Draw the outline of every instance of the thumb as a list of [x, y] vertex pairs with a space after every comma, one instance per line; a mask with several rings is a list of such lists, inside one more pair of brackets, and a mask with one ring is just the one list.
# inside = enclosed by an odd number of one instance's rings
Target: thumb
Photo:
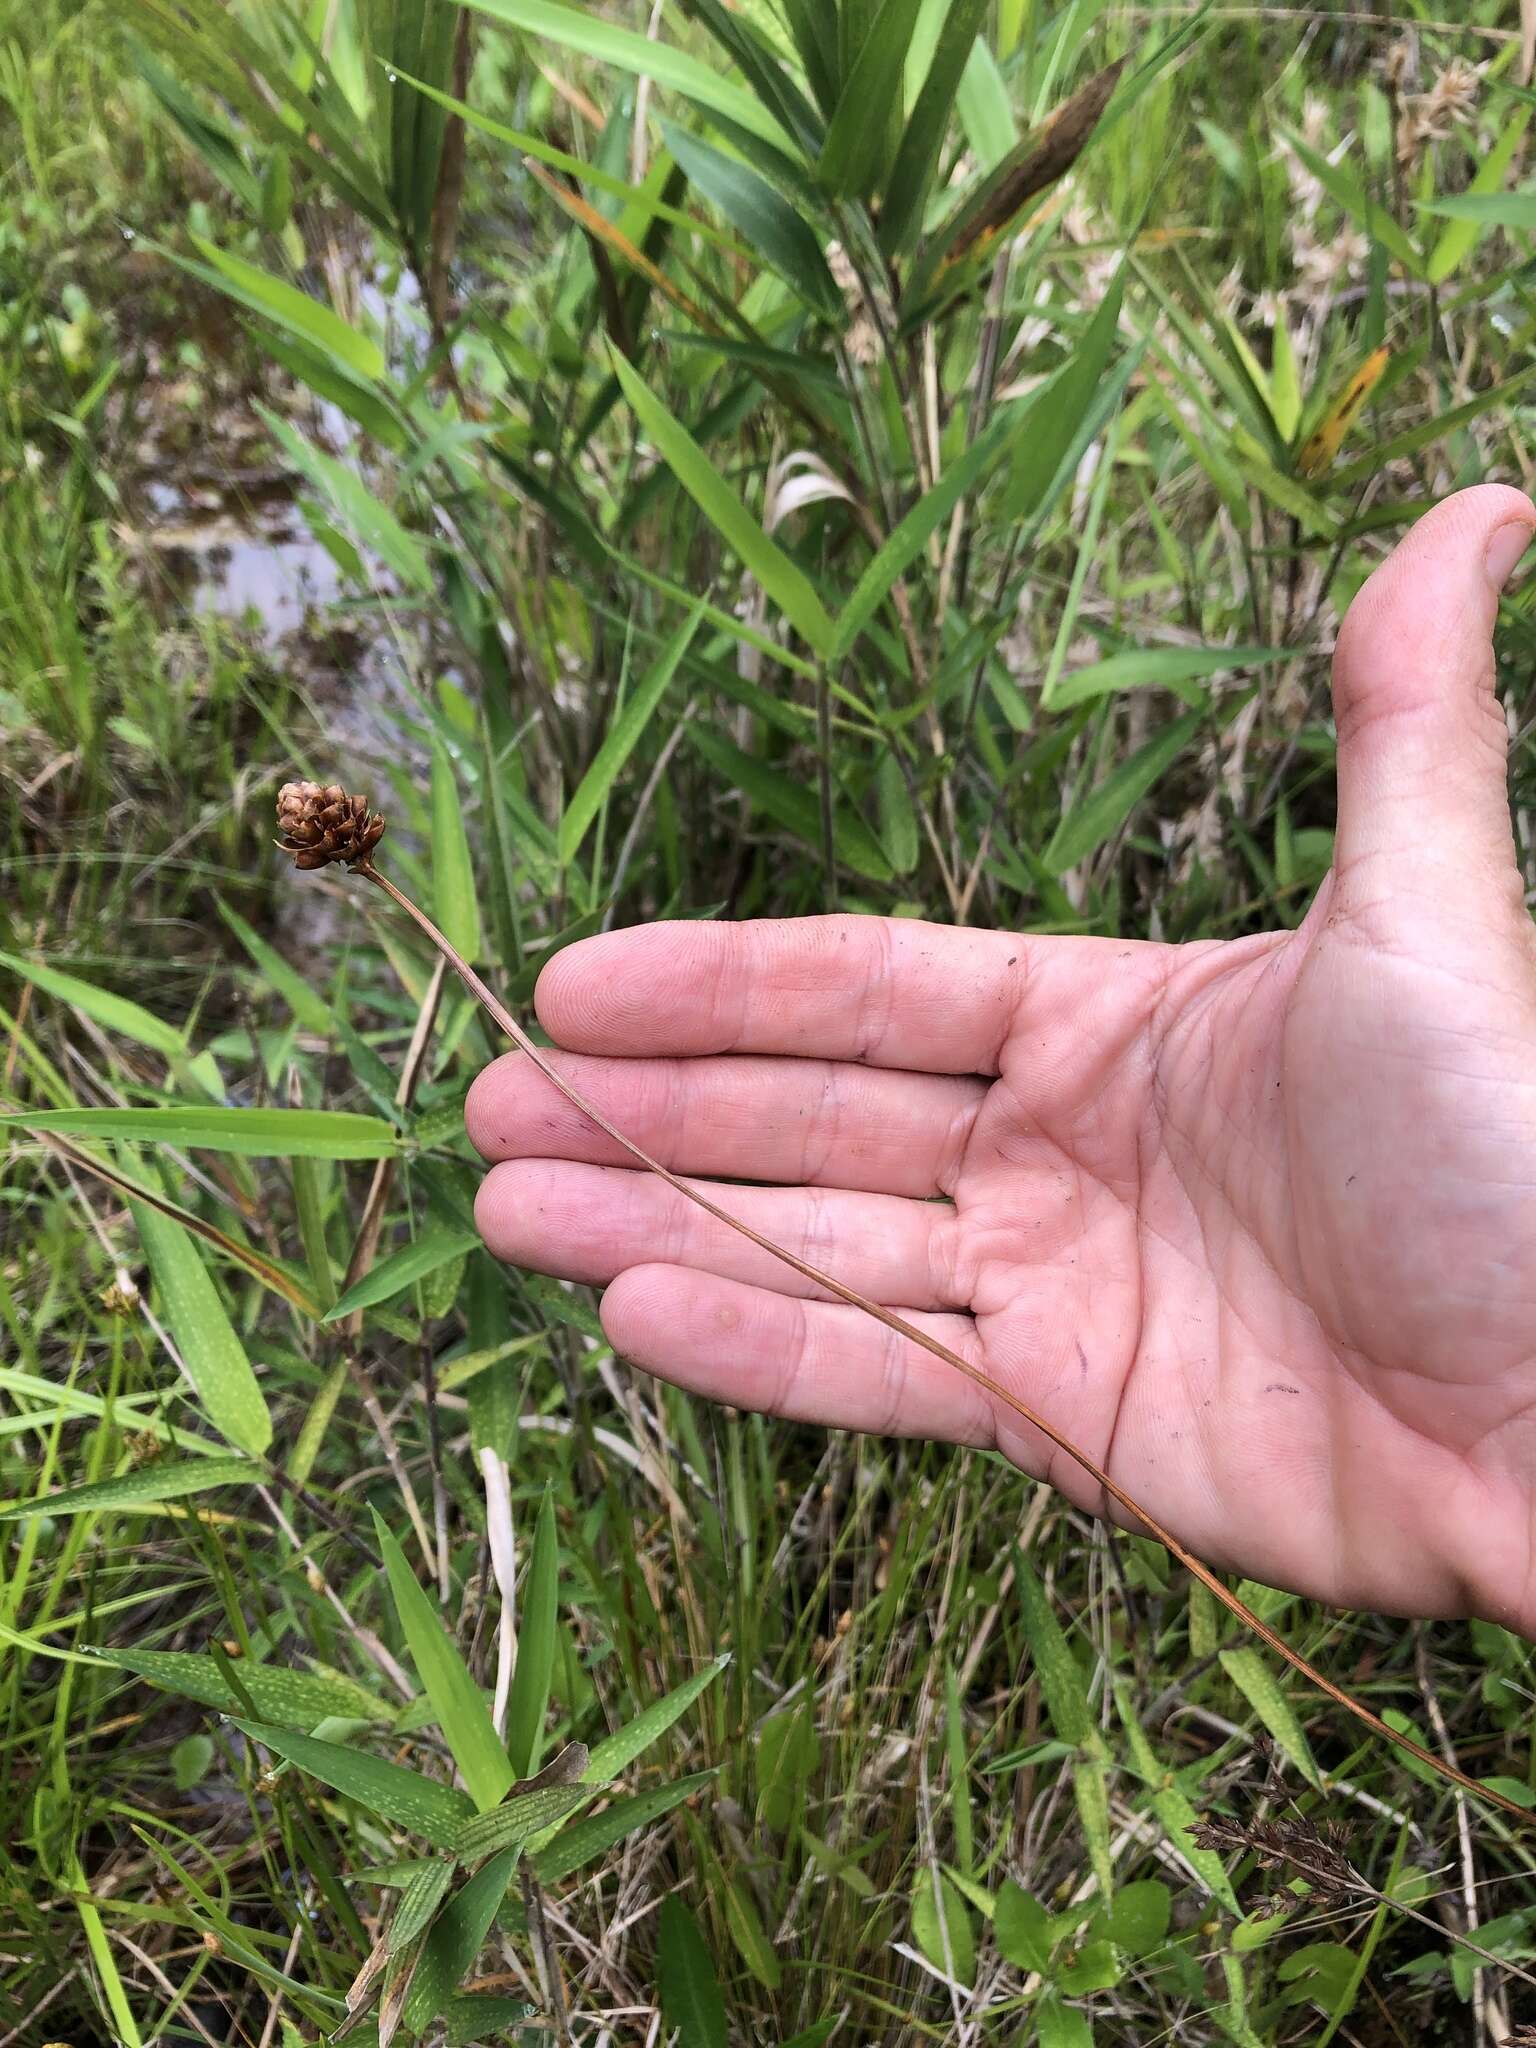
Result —
[[1463, 491], [1440, 503], [1420, 520], [1360, 590], [1341, 628], [1334, 659], [1333, 692], [1338, 744], [1338, 804], [1333, 910], [1379, 912], [1406, 894], [1419, 910], [1488, 912], [1491, 886], [1505, 896], [1518, 891], [1506, 784], [1507, 727], [1494, 694], [1493, 634], [1499, 592], [1536, 530], [1536, 509], [1524, 493], [1490, 484]]

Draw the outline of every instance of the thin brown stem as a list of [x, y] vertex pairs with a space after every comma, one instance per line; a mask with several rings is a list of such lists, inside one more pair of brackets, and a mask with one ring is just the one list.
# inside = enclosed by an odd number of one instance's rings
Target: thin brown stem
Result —
[[809, 1281], [950, 1366], [1072, 1458], [1120, 1508], [1174, 1556], [1236, 1618], [1303, 1677], [1378, 1735], [1442, 1776], [1529, 1826], [1530, 1813], [1400, 1732], [1307, 1661], [1097, 1463], [1050, 1422], [985, 1372], [928, 1334], [804, 1260], [729, 1213], [646, 1152], [608, 1120], [559, 1070], [422, 910], [365, 856], [353, 868], [393, 900], [417, 925], [486, 1010], [547, 1080], [588, 1120], [677, 1193]]

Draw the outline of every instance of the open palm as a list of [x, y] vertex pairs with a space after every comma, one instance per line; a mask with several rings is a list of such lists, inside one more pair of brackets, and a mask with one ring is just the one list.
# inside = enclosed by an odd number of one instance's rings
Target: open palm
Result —
[[[976, 932], [872, 918], [653, 926], [592, 939], [557, 956], [541, 977], [536, 1006], [572, 1080], [623, 1131], [764, 1234], [931, 1331], [1049, 1419], [1200, 1556], [1336, 1602], [1425, 1615], [1473, 1612], [1536, 1633], [1536, 943], [1514, 860], [1490, 644], [1497, 592], [1536, 518], [1518, 492], [1484, 486], [1428, 514], [1364, 590], [1345, 624], [1335, 664], [1340, 800], [1336, 863], [1299, 931], [1179, 947]], [[469, 1098], [470, 1134], [492, 1161], [477, 1212], [487, 1243], [503, 1258], [606, 1288], [604, 1326], [622, 1354], [677, 1383], [735, 1404], [838, 1426], [991, 1445], [1095, 1511], [1103, 1492], [1081, 1467], [951, 1368], [814, 1288], [644, 1173], [515, 1054], [486, 1070]]]

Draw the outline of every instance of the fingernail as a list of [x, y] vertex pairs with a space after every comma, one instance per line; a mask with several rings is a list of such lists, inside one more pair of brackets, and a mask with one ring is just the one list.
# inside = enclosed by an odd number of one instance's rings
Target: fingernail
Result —
[[1527, 522], [1518, 520], [1502, 524], [1490, 538], [1485, 557], [1488, 574], [1496, 590], [1502, 589], [1532, 541], [1533, 529]]

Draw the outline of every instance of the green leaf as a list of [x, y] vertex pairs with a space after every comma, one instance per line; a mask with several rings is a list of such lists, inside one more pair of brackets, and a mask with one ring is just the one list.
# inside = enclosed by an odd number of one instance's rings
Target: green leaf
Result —
[[1056, 1975], [1056, 1986], [1071, 1995], [1079, 1996], [1114, 1987], [1119, 1981], [1121, 1972], [1110, 1941], [1100, 1940], [1087, 1943], [1068, 1961], [1062, 1964]]
[[194, 233], [190, 238], [212, 270], [214, 280], [230, 296], [321, 351], [325, 355], [370, 382], [379, 382], [386, 374], [385, 358], [376, 343], [356, 330], [328, 306]]
[[235, 1724], [247, 1736], [379, 1816], [425, 1838], [436, 1847], [453, 1852], [459, 1833], [476, 1810], [467, 1795], [408, 1769], [361, 1751], [305, 1734], [236, 1719]]
[[583, 1865], [594, 1860], [631, 1833], [662, 1816], [714, 1783], [715, 1771], [696, 1773], [614, 1802], [597, 1815], [562, 1828], [548, 1847], [540, 1849], [532, 1856], [535, 1872], [541, 1884], [553, 1885]]
[[[987, 11], [987, 0], [949, 0], [933, 55], [904, 132], [886, 187], [879, 225], [879, 244], [888, 256], [900, 253], [919, 233], [958, 90]], [[1011, 123], [1005, 149], [1012, 141]]]
[[69, 974], [10, 953], [0, 952], [0, 964], [104, 1027], [139, 1043], [174, 1063], [185, 1057], [188, 1049], [185, 1034], [132, 1001], [101, 990]]
[[1179, 718], [1121, 763], [1079, 803], [1064, 814], [1041, 859], [1047, 872], [1057, 876], [1089, 856], [1116, 830], [1198, 732], [1204, 720], [1203, 712], [1191, 712]]
[[1263, 666], [1294, 657], [1294, 650], [1254, 645], [1226, 648], [1174, 647], [1130, 649], [1085, 666], [1064, 676], [1049, 696], [1049, 706], [1061, 711], [1110, 693], [1145, 687], [1166, 688], [1190, 701], [1192, 694], [1180, 686], [1204, 677], [1236, 669]]
[[1123, 264], [1116, 272], [1100, 304], [1069, 357], [1043, 388], [1049, 396], [1033, 429], [1015, 458], [1006, 497], [1007, 517], [1023, 521], [1046, 509], [1059, 478], [1076, 451], [1082, 425], [1092, 416], [1117, 339], [1125, 273]]
[[[1445, 282], [1473, 251], [1489, 223], [1474, 215], [1453, 216], [1430, 252], [1425, 274], [1433, 285]], [[1520, 111], [1508, 121], [1473, 178], [1462, 200], [1501, 196], [1502, 182], [1524, 137], [1530, 118], [1528, 111]], [[1522, 195], [1529, 203], [1529, 225], [1536, 228], [1536, 191]]]
[[357, 1310], [386, 1301], [416, 1281], [473, 1250], [480, 1242], [477, 1233], [439, 1228], [426, 1230], [376, 1265], [340, 1297], [323, 1318], [327, 1322], [342, 1320]]
[[506, 1746], [515, 1776], [527, 1776], [537, 1770], [555, 1655], [557, 1623], [558, 1545], [552, 1492], [546, 1487], [540, 1508], [523, 1589], [523, 1608], [518, 1637], [518, 1653], [508, 1701]]
[[1093, 2030], [1085, 2015], [1074, 2009], [1061, 2005], [1053, 1994], [1044, 1998], [1035, 2010], [1036, 2038], [1037, 2048], [1094, 2048]]
[[782, 1979], [782, 1970], [779, 1959], [765, 1933], [755, 1903], [743, 1885], [729, 1872], [721, 1870], [719, 1889], [722, 1893], [726, 1921], [732, 1940], [754, 1978], [770, 1991], [779, 1990]]
[[452, 1883], [455, 1867], [451, 1860], [445, 1858], [428, 1861], [420, 1865], [405, 1885], [386, 1934], [386, 1948], [391, 1955], [400, 1954], [425, 1932]]
[[834, 665], [844, 660], [895, 582], [918, 556], [933, 533], [1001, 455], [1039, 399], [1038, 389], [1002, 408], [985, 429], [896, 526], [867, 565], [836, 622], [826, 658]]
[[215, 1753], [212, 1741], [206, 1734], [198, 1733], [183, 1738], [175, 1744], [170, 1753], [174, 1785], [179, 1792], [187, 1792], [204, 1778], [212, 1765]]
[[432, 743], [431, 792], [431, 831], [434, 903], [437, 921], [449, 943], [471, 963], [480, 954], [482, 938], [473, 868], [460, 794], [452, 760], [441, 736], [434, 732]]
[[661, 1699], [650, 1704], [641, 1713], [592, 1749], [584, 1779], [588, 1782], [605, 1782], [614, 1778], [676, 1722], [725, 1669], [731, 1660], [729, 1652], [723, 1653]]
[[548, 0], [468, 0], [476, 10], [507, 25], [548, 37], [569, 49], [642, 77], [648, 77], [793, 157], [798, 154], [792, 141], [754, 95], [729, 82], [697, 59], [661, 41], [624, 29], [599, 16]]
[[956, 99], [957, 112], [969, 147], [981, 171], [989, 174], [1013, 150], [1017, 137], [1008, 88], [984, 36], [977, 35], [968, 54]]
[[517, 1857], [511, 1848], [486, 1863], [441, 1910], [426, 1939], [402, 2010], [402, 2023], [409, 2031], [420, 2032], [446, 2012], [454, 1993], [479, 1952], [514, 1873]]
[[1143, 1879], [1121, 1886], [1116, 1892], [1109, 1918], [1109, 1933], [1115, 1943], [1133, 1957], [1142, 1958], [1150, 1956], [1162, 1945], [1170, 1924], [1171, 1896], [1168, 1886], [1158, 1879]]
[[210, 1423], [233, 1447], [259, 1458], [271, 1444], [273, 1431], [267, 1406], [249, 1359], [192, 1235], [173, 1219], [145, 1204], [130, 1203], [130, 1209], [161, 1297], [161, 1307], [187, 1379]]
[[1372, 200], [1343, 164], [1336, 164], [1293, 131], [1286, 130], [1286, 140], [1299, 159], [1335, 201], [1415, 279], [1425, 277], [1425, 261], [1415, 244], [1383, 206]]
[[664, 645], [659, 656], [625, 703], [606, 733], [591, 764], [566, 807], [559, 826], [558, 846], [561, 863], [571, 862], [616, 779], [657, 710], [697, 629], [701, 614], [696, 606]]
[[120, 1140], [261, 1157], [304, 1157], [349, 1160], [381, 1159], [401, 1151], [401, 1140], [385, 1121], [359, 1113], [295, 1109], [235, 1108], [176, 1104], [160, 1109], [70, 1109], [0, 1114], [0, 1126], [56, 1132], [87, 1138]]
[[1468, 193], [1425, 204], [1421, 210], [1458, 221], [1470, 222], [1481, 228], [1497, 227], [1516, 232], [1536, 232], [1536, 189], [1527, 188], [1503, 193]]
[[872, 192], [884, 168], [890, 132], [890, 111], [901, 106], [904, 67], [922, 0], [884, 0], [843, 83], [817, 166], [818, 180], [827, 191], [842, 198], [864, 198]]
[[898, 875], [910, 874], [917, 867], [919, 856], [918, 823], [907, 784], [893, 747], [888, 746], [877, 762], [876, 785], [882, 849], [893, 872]]
[[0, 1506], [0, 1522], [38, 1514], [53, 1516], [171, 1501], [226, 1485], [259, 1483], [263, 1475], [260, 1468], [244, 1458], [196, 1458], [184, 1460], [161, 1459], [120, 1476]]
[[[360, 1685], [337, 1674], [320, 1674], [243, 1658], [235, 1666], [242, 1687], [265, 1721], [306, 1730], [327, 1719], [342, 1718], [386, 1722], [394, 1717], [391, 1709]], [[97, 1651], [101, 1661], [139, 1677], [164, 1690], [190, 1698], [223, 1713], [238, 1714], [244, 1708], [214, 1657], [197, 1652]]]
[[374, 1522], [396, 1610], [412, 1661], [469, 1794], [482, 1812], [500, 1802], [515, 1775], [480, 1691], [435, 1607], [418, 1583], [397, 1542], [375, 1510]]
[[1242, 1912], [1221, 1860], [1214, 1852], [1197, 1847], [1190, 1838], [1190, 1830], [1199, 1823], [1194, 1808], [1169, 1771], [1161, 1767], [1136, 1716], [1130, 1693], [1122, 1685], [1115, 1688], [1117, 1708], [1127, 1737], [1132, 1767], [1148, 1789], [1148, 1801], [1173, 1845], [1208, 1890], [1229, 1911], [1238, 1916]]
[[420, 539], [408, 532], [348, 465], [319, 449], [268, 408], [258, 403], [254, 407], [290, 461], [333, 508], [357, 545], [384, 563], [408, 590], [421, 596], [432, 592], [433, 580], [429, 557]]
[[1016, 1969], [1044, 1973], [1049, 1969], [1052, 1941], [1049, 1916], [1043, 1906], [1011, 1879], [1006, 1879], [998, 1893], [993, 1920], [993, 1929], [1000, 1953]]
[[690, 1911], [674, 1893], [662, 1901], [659, 1913], [657, 1972], [660, 2005], [665, 2028], [676, 2030], [677, 2048], [728, 2048], [724, 2001], [707, 1945]]
[[268, 982], [283, 996], [298, 1023], [315, 1035], [328, 1036], [335, 1031], [335, 1020], [329, 1005], [310, 982], [220, 898], [215, 898], [219, 913]]
[[1078, 1746], [1086, 1740], [1092, 1724], [1085, 1681], [1053, 1607], [1034, 1569], [1022, 1552], [1015, 1550], [1014, 1556], [1017, 1592], [1022, 1612], [1024, 1630], [1054, 1732], [1064, 1740]]
[[619, 353], [611, 352], [612, 368], [641, 425], [681, 483], [723, 539], [812, 648], [825, 654], [833, 638], [833, 626], [807, 576], [764, 531], [709, 461], [703, 450]]
[[[742, 790], [759, 810], [812, 848], [820, 848], [822, 815], [815, 791], [736, 747], [712, 727], [690, 722], [687, 738], [729, 784]], [[834, 845], [838, 859], [855, 873], [872, 880], [888, 881], [892, 871], [878, 842], [858, 814], [841, 805], [834, 812]]]
[[948, 1877], [925, 1868], [917, 1879], [912, 1906], [912, 1932], [918, 1948], [937, 1969], [967, 1987], [974, 1981], [976, 1956], [974, 1928], [964, 1900]]
[[1306, 1735], [1274, 1672], [1254, 1647], [1220, 1651], [1220, 1662], [1225, 1672], [1244, 1697], [1281, 1750], [1309, 1783], [1321, 1790], [1321, 1778]]
[[758, 1731], [757, 1780], [758, 1785], [757, 1814], [764, 1825], [778, 1833], [787, 1833], [803, 1805], [805, 1786], [819, 1758], [819, 1744], [812, 1715], [804, 1704], [766, 1718]]
[[597, 1786], [580, 1784], [549, 1785], [512, 1797], [466, 1824], [457, 1838], [456, 1852], [463, 1861], [472, 1862], [503, 1849], [520, 1848], [599, 1795]]
[[1114, 1894], [1114, 1876], [1109, 1813], [1107, 1776], [1103, 1763], [1092, 1755], [1078, 1755], [1073, 1764], [1073, 1792], [1091, 1864], [1103, 1899], [1107, 1904]]
[[746, 239], [751, 247], [786, 281], [810, 309], [839, 324], [844, 316], [844, 300], [827, 264], [819, 240], [799, 214], [755, 171], [672, 123], [663, 121], [661, 126], [670, 151], [696, 189], [709, 199]]
[[529, 2040], [529, 2029], [514, 2037], [510, 2030], [536, 2018], [536, 2008], [525, 2001], [499, 1994], [471, 1994], [451, 1999], [446, 2014], [443, 2048], [483, 2048], [483, 2044], [515, 2039]]

